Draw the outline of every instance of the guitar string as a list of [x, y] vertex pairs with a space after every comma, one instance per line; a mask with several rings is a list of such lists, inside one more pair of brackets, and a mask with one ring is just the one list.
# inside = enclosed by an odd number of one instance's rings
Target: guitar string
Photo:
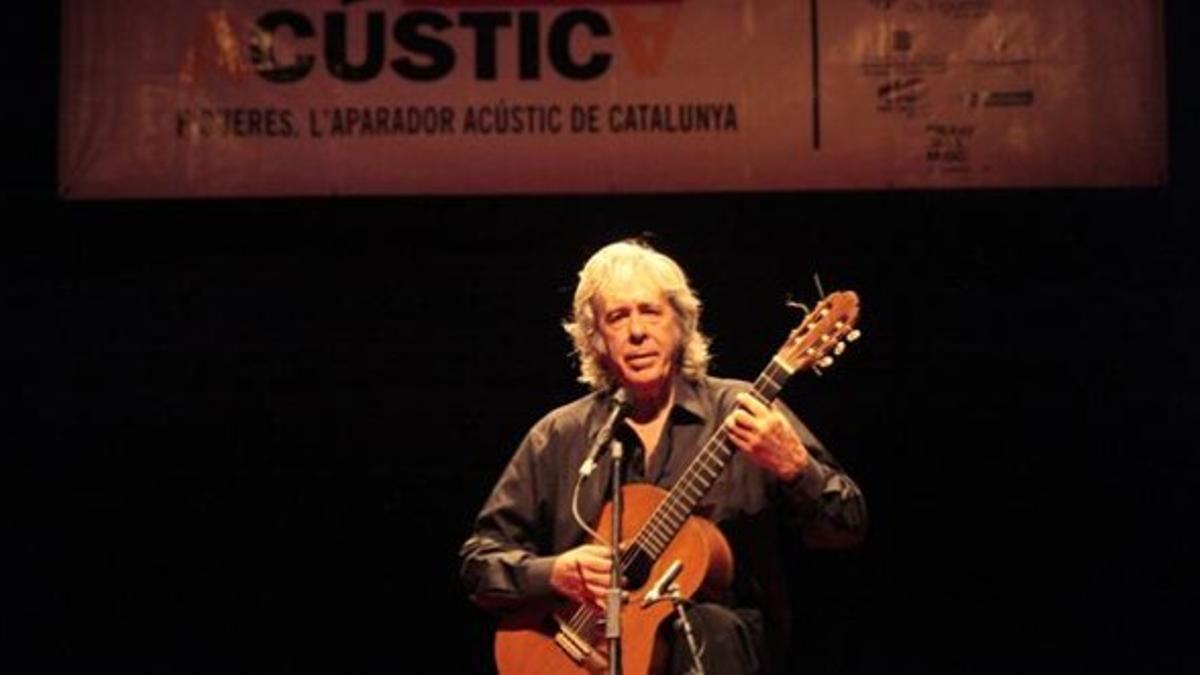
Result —
[[[689, 467], [673, 489], [647, 521], [640, 533], [635, 537], [635, 541], [645, 538], [651, 540], [654, 545], [653, 556], [661, 555], [695, 505], [707, 492], [736, 450], [727, 444], [728, 435], [723, 426], [710, 440], [705, 449]], [[776, 396], [781, 386], [771, 375], [769, 366], [754, 382], [755, 393], [768, 402]], [[718, 452], [723, 452], [725, 456], [719, 459], [717, 470], [707, 463], [716, 457]], [[703, 470], [707, 468], [714, 475], [710, 482]], [[671, 520], [664, 524], [661, 514], [667, 514]], [[697, 492], [698, 496], [693, 497], [689, 487]], [[710, 445], [717, 446], [710, 449]]]
[[[700, 494], [694, 501], [685, 489], [701, 475], [700, 467], [704, 466], [714, 473], [713, 483], [736, 451], [728, 446], [728, 432], [722, 426], [709, 440], [678, 482], [647, 520], [643, 527], [635, 536], [629, 552], [634, 545], [657, 558], [667, 548], [696, 502], [705, 495], [712, 482], [699, 490]], [[775, 398], [790, 375], [773, 359], [753, 383], [754, 393], [768, 403]], [[581, 604], [568, 623], [571, 630], [591, 643], [595, 640], [593, 636], [598, 627], [599, 611], [590, 605]], [[655, 543], [656, 552], [639, 543], [648, 538], [647, 532], [651, 532], [663, 541], [660, 545]], [[622, 554], [621, 573], [628, 570], [637, 555]], [[719, 459], [720, 469], [715, 470], [707, 465], [709, 461], [717, 458], [717, 453], [725, 451], [726, 457]], [[664, 512], [670, 513], [678, 522], [668, 524], [662, 522]], [[673, 509], [677, 505], [685, 513], [681, 521]], [[686, 506], [682, 503], [685, 495], [692, 503]], [[774, 378], [783, 374], [782, 383]]]
[[[735, 450], [727, 445], [728, 435], [723, 426], [711, 438], [677, 484], [678, 489], [673, 489], [652, 514], [640, 532], [635, 536], [633, 545], [656, 557], [666, 549], [698, 499], [703, 497], [712, 483], [697, 489], [700, 495], [694, 499], [687, 488], [690, 484], [693, 488], [698, 478], [703, 482], [703, 468], [714, 474], [714, 482]], [[767, 401], [774, 398], [782, 386], [773, 376], [783, 373], [786, 382], [787, 373], [773, 361], [754, 382], [755, 393]], [[590, 638], [597, 628], [597, 611], [589, 605], [581, 605], [568, 624], [576, 633]], [[636, 557], [635, 554], [622, 556], [621, 571], [625, 573]], [[720, 470], [710, 467], [708, 462], [716, 458], [719, 451], [727, 455], [719, 460]], [[664, 523], [664, 514], [668, 514], [675, 522]], [[683, 518], [674, 510], [677, 506], [684, 514]]]
[[[695, 461], [688, 468], [676, 487], [692, 482], [702, 464], [714, 472], [714, 483], [736, 450], [727, 446], [728, 435], [723, 426], [709, 440]], [[673, 489], [655, 510], [634, 539], [634, 543], [628, 551], [632, 552], [632, 546], [636, 546], [649, 553], [649, 549], [640, 543], [651, 528], [664, 542], [654, 556], [659, 556], [668, 546], [682, 525], [683, 521], [666, 526], [661, 522], [661, 514], [668, 508], [668, 501], [679, 505], [681, 493]], [[777, 359], [773, 359], [753, 383], [754, 391], [768, 405], [775, 399], [794, 371], [783, 367]], [[576, 633], [592, 644], [596, 643], [599, 611], [590, 605], [581, 604], [568, 624]], [[839, 336], [847, 331], [853, 322], [851, 317], [842, 316], [835, 332]], [[716, 457], [716, 452], [726, 450], [727, 456], [722, 459], [718, 471], [706, 466], [707, 462]], [[636, 556], [622, 554], [621, 571], [626, 571]], [[705, 495], [711, 484], [701, 489], [697, 501]], [[812, 325], [807, 332], [811, 334], [818, 332], [816, 325]], [[690, 505], [685, 510], [684, 521], [691, 509]], [[821, 306], [828, 304], [822, 301]]]
[[[636, 546], [646, 552], [650, 552], [642, 542], [645, 538], [644, 534], [651, 524], [661, 520], [666, 502], [679, 499], [674, 488], [665, 500], [657, 507], [641, 530], [633, 539], [633, 544], [621, 558], [621, 573], [626, 572], [632, 564], [637, 555], [632, 550], [632, 546]], [[598, 628], [599, 610], [582, 603], [568, 624], [573, 631], [591, 641], [590, 636]], [[715, 446], [724, 445], [727, 436], [722, 428], [712, 436], [693, 464], [711, 459], [720, 448]], [[692, 472], [690, 468], [678, 483], [682, 484]], [[670, 538], [661, 535], [669, 543]], [[653, 526], [661, 528], [661, 523]], [[656, 555], [661, 554], [661, 549]]]

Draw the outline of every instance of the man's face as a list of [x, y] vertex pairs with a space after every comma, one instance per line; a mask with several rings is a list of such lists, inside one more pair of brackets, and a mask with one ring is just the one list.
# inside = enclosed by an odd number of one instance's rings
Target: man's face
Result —
[[606, 355], [610, 371], [620, 383], [637, 395], [656, 395], [669, 383], [680, 344], [680, 332], [674, 312], [664, 292], [648, 279], [637, 277], [629, 277], [612, 284], [596, 297], [595, 306], [599, 332], [607, 348]]

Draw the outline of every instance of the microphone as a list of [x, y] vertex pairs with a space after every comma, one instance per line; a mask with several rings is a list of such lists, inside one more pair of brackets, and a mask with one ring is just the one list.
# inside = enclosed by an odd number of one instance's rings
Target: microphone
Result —
[[632, 412], [633, 406], [626, 388], [619, 388], [613, 397], [614, 406], [608, 418], [598, 434], [588, 456], [579, 469], [581, 479], [585, 479], [590, 476], [597, 466], [596, 460], [604, 445], [611, 439], [615, 425]]
[[671, 594], [670, 586], [683, 570], [683, 562], [677, 558], [668, 568], [654, 585], [652, 589], [643, 597], [642, 607], [645, 608], [658, 601], [665, 595]]

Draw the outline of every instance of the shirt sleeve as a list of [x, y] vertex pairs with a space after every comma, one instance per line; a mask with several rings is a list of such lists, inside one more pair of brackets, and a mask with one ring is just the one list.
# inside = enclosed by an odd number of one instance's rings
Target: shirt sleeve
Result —
[[526, 437], [508, 465], [476, 518], [472, 534], [460, 548], [460, 577], [471, 600], [485, 609], [502, 609], [547, 599], [553, 596], [550, 578], [554, 557], [542, 554], [548, 550], [548, 531], [540, 515], [537, 461], [546, 445], [546, 436], [542, 429], [535, 427]]
[[815, 548], [840, 548], [858, 545], [865, 535], [867, 520], [865, 500], [858, 486], [820, 441], [787, 406], [779, 402], [780, 407], [795, 428], [810, 456], [809, 466], [793, 480], [782, 484], [782, 492], [792, 505], [806, 544]]

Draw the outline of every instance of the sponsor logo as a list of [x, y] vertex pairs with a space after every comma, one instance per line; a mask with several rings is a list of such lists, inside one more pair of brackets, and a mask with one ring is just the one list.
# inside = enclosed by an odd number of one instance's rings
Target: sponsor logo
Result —
[[925, 130], [927, 135], [926, 160], [932, 170], [947, 172], [969, 172], [970, 147], [975, 131], [975, 125], [946, 123], [931, 123], [926, 125]]
[[877, 86], [877, 98], [876, 111], [883, 113], [900, 113], [912, 117], [929, 109], [928, 89], [925, 79], [920, 77], [910, 77], [890, 80]]
[[972, 91], [963, 95], [963, 102], [965, 106], [970, 108], [989, 107], [1007, 108], [1014, 107], [1031, 107], [1034, 102], [1034, 92], [1030, 90], [1015, 90], [1013, 91]]

